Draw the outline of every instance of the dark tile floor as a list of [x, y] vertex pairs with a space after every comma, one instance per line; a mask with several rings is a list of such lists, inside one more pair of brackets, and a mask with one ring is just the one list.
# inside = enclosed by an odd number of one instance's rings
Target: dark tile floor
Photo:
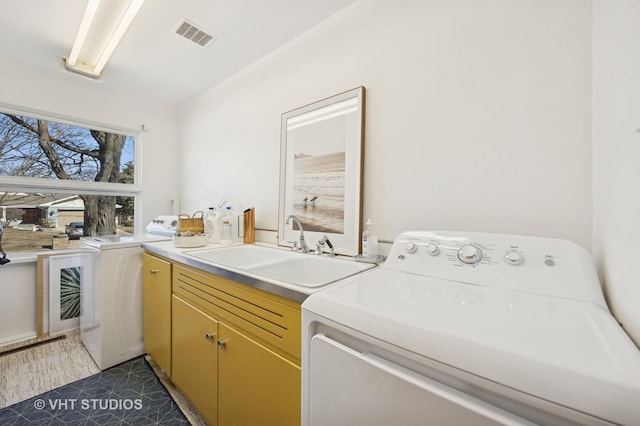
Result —
[[0, 410], [0, 424], [21, 426], [26, 424], [47, 425], [178, 425], [189, 423], [143, 357], [139, 357], [89, 377], [58, 388], [5, 408]]

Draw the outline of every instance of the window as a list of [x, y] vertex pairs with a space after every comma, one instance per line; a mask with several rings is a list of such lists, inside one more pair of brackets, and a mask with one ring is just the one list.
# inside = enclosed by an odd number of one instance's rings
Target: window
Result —
[[[101, 126], [75, 123], [70, 120], [53, 118], [0, 107], [0, 223], [6, 229], [1, 240], [5, 252], [40, 250], [67, 246], [66, 239], [77, 240], [80, 235], [103, 235], [133, 232], [136, 196], [139, 192], [135, 177], [136, 132], [108, 129]], [[65, 241], [59, 245], [55, 241]], [[25, 233], [33, 234], [27, 238]]]

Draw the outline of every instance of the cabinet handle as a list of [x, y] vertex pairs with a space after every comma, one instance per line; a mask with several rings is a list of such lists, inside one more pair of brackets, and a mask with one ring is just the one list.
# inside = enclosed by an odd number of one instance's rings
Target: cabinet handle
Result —
[[205, 338], [207, 342], [209, 342], [213, 341], [215, 337], [215, 333], [205, 333]]
[[149, 271], [151, 275], [155, 275], [158, 271], [159, 273], [159, 269], [150, 269], [150, 271]]
[[226, 345], [226, 341], [223, 341], [219, 339], [217, 343], [218, 349], [223, 351]]

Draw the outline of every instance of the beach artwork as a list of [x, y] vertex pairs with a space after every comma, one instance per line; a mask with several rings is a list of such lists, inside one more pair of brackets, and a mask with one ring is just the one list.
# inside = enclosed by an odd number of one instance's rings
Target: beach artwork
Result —
[[345, 116], [340, 116], [329, 121], [325, 120], [294, 129], [288, 134], [293, 141], [294, 156], [292, 201], [293, 205], [293, 213], [301, 222], [305, 231], [337, 233], [342, 234], [344, 230], [345, 184]]
[[336, 248], [336, 253], [354, 255], [358, 253], [361, 228], [361, 182], [362, 168], [364, 88], [360, 87], [284, 114], [282, 119], [281, 176], [279, 244], [290, 245], [299, 237], [299, 230], [295, 221], [285, 221], [293, 214], [302, 224], [307, 243], [312, 249], [316, 241], [327, 236]]

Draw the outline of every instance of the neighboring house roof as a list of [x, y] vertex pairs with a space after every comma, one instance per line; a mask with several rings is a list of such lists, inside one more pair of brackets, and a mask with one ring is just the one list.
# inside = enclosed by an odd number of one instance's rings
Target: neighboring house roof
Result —
[[0, 206], [10, 208], [18, 208], [27, 209], [40, 208], [45, 209], [51, 207], [55, 207], [59, 209], [72, 210], [84, 210], [84, 204], [81, 198], [77, 195], [67, 196], [62, 198], [58, 195], [52, 194], [40, 194], [12, 193], [0, 192]]
[[60, 210], [84, 210], [84, 201], [77, 196], [73, 196], [62, 199], [56, 200], [49, 202], [40, 204], [38, 207], [43, 208], [54, 207]]
[[[59, 210], [75, 210], [79, 211], [84, 210], [84, 203], [80, 196], [76, 195], [60, 198], [59, 196], [48, 194], [5, 193], [0, 191], [0, 207], [11, 208], [31, 209], [36, 208], [47, 209], [53, 207]], [[116, 203], [116, 209], [122, 208], [122, 205]]]

